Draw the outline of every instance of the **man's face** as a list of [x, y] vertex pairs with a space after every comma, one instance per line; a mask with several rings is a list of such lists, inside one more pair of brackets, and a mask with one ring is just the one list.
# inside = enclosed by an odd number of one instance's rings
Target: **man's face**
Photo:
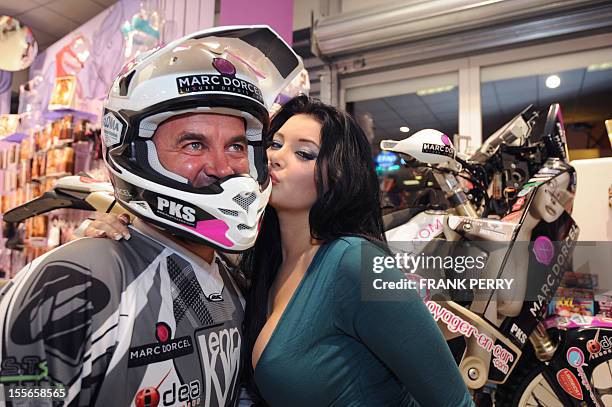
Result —
[[167, 120], [158, 127], [153, 138], [160, 162], [164, 168], [187, 179], [196, 187], [203, 187], [209, 185], [217, 179], [234, 174], [249, 174], [249, 166], [244, 122], [242, 118], [225, 115], [197, 113], [178, 116]]

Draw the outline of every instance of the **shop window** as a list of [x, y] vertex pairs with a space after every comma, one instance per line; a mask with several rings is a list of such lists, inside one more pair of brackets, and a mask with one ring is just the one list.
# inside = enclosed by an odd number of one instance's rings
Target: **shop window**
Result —
[[371, 85], [356, 89], [348, 89], [347, 94], [347, 110], [353, 114], [371, 137], [372, 146], [377, 154], [379, 142], [383, 139], [403, 139], [419, 130], [427, 128], [437, 129], [451, 136], [458, 132], [458, 98], [457, 73], [427, 77], [395, 81], [382, 84]]
[[419, 170], [403, 168], [401, 158], [389, 153], [381, 153], [379, 146], [381, 140], [386, 139], [401, 140], [422, 129], [433, 128], [452, 136], [458, 132], [458, 108], [459, 102], [457, 73], [394, 81], [347, 90], [347, 110], [353, 114], [364, 129], [370, 140], [383, 194], [383, 206], [390, 210], [396, 210], [414, 204], [415, 194], [420, 179]]
[[[608, 63], [599, 63], [574, 69], [556, 70], [548, 68], [548, 72], [539, 72], [536, 66], [525, 64], [519, 72], [527, 72], [530, 65], [536, 69], [533, 75], [505, 78], [501, 70], [490, 72], [484, 69], [482, 74], [481, 95], [483, 136], [484, 140], [508, 120], [530, 104], [540, 110], [545, 109], [552, 103], [560, 103], [566, 127], [570, 159], [591, 158], [612, 156], [612, 152], [604, 121], [612, 117], [612, 60]], [[485, 80], [494, 76], [503, 77], [493, 80]], [[510, 71], [517, 66], [508, 69], [509, 76], [513, 76]]]

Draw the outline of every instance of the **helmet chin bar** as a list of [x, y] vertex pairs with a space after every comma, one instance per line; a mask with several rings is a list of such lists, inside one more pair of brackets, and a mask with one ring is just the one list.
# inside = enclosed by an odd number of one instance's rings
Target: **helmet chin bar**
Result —
[[152, 223], [174, 235], [178, 236], [225, 251], [240, 252], [252, 247], [258, 234], [259, 224], [264, 208], [268, 201], [272, 186], [269, 182], [262, 186], [249, 175], [234, 175], [218, 180], [216, 186], [221, 192], [214, 194], [213, 201], [210, 194], [189, 192], [160, 184], [126, 171], [118, 173], [111, 169], [118, 201], [131, 212], [146, 222]]

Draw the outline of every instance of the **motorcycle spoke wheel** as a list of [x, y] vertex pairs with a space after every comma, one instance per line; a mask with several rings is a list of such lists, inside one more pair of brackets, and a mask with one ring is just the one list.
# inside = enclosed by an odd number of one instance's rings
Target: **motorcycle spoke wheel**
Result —
[[601, 363], [596, 366], [591, 376], [591, 383], [595, 392], [600, 398], [601, 401], [604, 406], [612, 406], [612, 360], [608, 360]]
[[553, 390], [542, 374], [538, 374], [529, 384], [522, 395], [521, 399], [519, 400], [518, 407], [563, 407], [563, 404], [555, 394]]

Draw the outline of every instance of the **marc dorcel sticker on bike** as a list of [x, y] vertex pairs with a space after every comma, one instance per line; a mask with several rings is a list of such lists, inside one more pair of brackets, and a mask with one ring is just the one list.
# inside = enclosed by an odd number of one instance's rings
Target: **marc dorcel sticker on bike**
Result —
[[448, 136], [442, 133], [441, 138], [442, 144], [434, 143], [423, 143], [421, 152], [430, 154], [446, 156], [451, 157], [451, 158], [455, 156], [455, 151], [450, 140]]
[[446, 156], [450, 157], [454, 157], [455, 153], [454, 149], [450, 146], [446, 145], [442, 145], [431, 143], [422, 143], [422, 152], [430, 154]]

